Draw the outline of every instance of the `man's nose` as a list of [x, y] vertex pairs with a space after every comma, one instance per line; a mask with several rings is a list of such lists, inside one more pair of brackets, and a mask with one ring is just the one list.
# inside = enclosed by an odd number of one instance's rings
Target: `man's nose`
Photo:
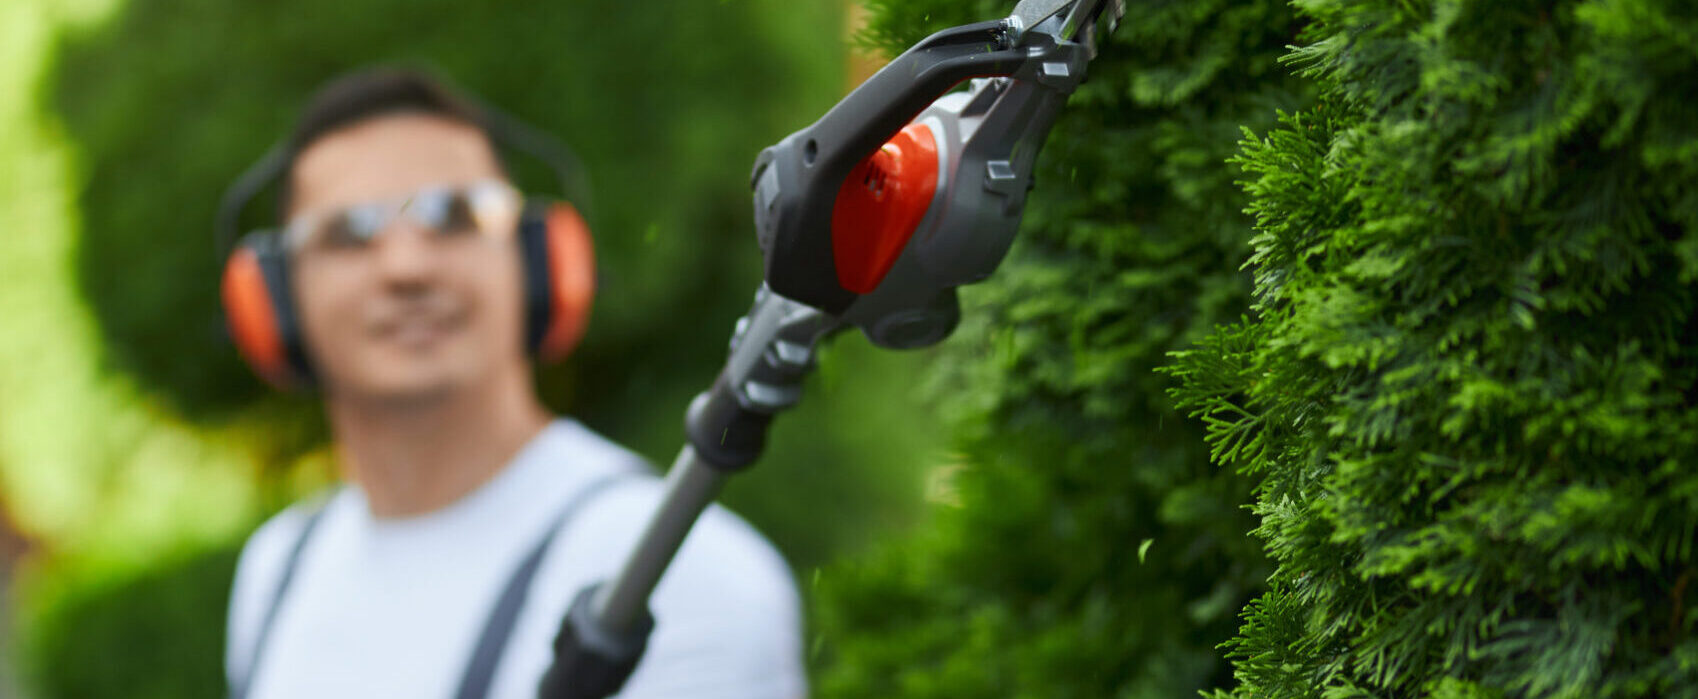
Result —
[[436, 270], [436, 252], [429, 238], [430, 232], [407, 216], [398, 216], [374, 238], [372, 251], [377, 272], [386, 284], [410, 286], [427, 281]]

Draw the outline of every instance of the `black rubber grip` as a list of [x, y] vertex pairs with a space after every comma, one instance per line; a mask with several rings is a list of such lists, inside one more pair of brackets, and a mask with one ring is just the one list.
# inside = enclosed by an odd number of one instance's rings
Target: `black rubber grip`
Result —
[[540, 681], [538, 699], [604, 699], [617, 693], [629, 678], [642, 657], [654, 625], [652, 616], [645, 614], [637, 628], [622, 636], [611, 635], [597, 626], [593, 617], [593, 600], [601, 585], [586, 587], [576, 596], [554, 644], [555, 661]]
[[743, 407], [738, 401], [730, 385], [722, 374], [709, 390], [698, 395], [692, 402], [686, 414], [686, 434], [698, 456], [709, 465], [722, 472], [734, 472], [752, 465], [762, 452], [772, 415], [756, 412]]

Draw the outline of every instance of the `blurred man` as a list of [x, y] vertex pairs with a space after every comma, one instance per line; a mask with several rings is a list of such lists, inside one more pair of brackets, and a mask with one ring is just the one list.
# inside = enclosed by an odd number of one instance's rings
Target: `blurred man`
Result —
[[[280, 182], [288, 281], [306, 356], [322, 394], [345, 486], [322, 502], [297, 504], [266, 523], [249, 540], [240, 559], [230, 609], [226, 664], [234, 695], [257, 699], [483, 696], [529, 699], [553, 657], [551, 643], [573, 595], [588, 583], [612, 577], [661, 495], [660, 484], [638, 457], [572, 420], [551, 416], [535, 395], [525, 337], [522, 255], [514, 230], [522, 207], [480, 112], [423, 75], [378, 69], [330, 83], [312, 100], [293, 134]], [[784, 561], [753, 529], [723, 509], [711, 508], [697, 525], [652, 600], [657, 625], [646, 654], [620, 697], [796, 697], [804, 694], [797, 594]], [[510, 628], [491, 621], [509, 587], [524, 599]], [[540, 554], [533, 578], [523, 577], [524, 559]]]

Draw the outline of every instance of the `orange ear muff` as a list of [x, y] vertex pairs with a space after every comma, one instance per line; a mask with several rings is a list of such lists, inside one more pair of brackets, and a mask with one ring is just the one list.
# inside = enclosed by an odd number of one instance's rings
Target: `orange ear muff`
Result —
[[521, 224], [529, 300], [527, 336], [533, 352], [541, 362], [561, 361], [577, 346], [587, 326], [596, 285], [593, 243], [587, 224], [574, 207], [564, 201], [527, 206], [526, 220]]
[[221, 293], [228, 329], [240, 354], [261, 377], [274, 385], [285, 381], [287, 372], [286, 353], [277, 324], [275, 308], [266, 285], [257, 254], [253, 248], [244, 245], [227, 259], [221, 285]]
[[299, 364], [300, 351], [294, 345], [298, 336], [293, 325], [293, 315], [282, 285], [284, 271], [279, 260], [265, 251], [265, 236], [258, 236], [241, 244], [226, 261], [221, 284], [221, 294], [229, 333], [239, 352], [256, 374], [274, 387], [289, 388], [310, 380], [310, 373]]

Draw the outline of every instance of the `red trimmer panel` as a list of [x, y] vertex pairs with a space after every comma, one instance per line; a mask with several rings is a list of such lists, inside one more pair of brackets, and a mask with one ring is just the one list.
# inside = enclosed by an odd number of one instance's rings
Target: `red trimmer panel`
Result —
[[860, 294], [872, 293], [889, 271], [926, 213], [935, 193], [939, 169], [937, 147], [930, 129], [922, 124], [909, 124], [876, 152], [859, 163], [851, 170], [837, 194], [832, 214], [831, 240], [839, 284], [845, 289]]

